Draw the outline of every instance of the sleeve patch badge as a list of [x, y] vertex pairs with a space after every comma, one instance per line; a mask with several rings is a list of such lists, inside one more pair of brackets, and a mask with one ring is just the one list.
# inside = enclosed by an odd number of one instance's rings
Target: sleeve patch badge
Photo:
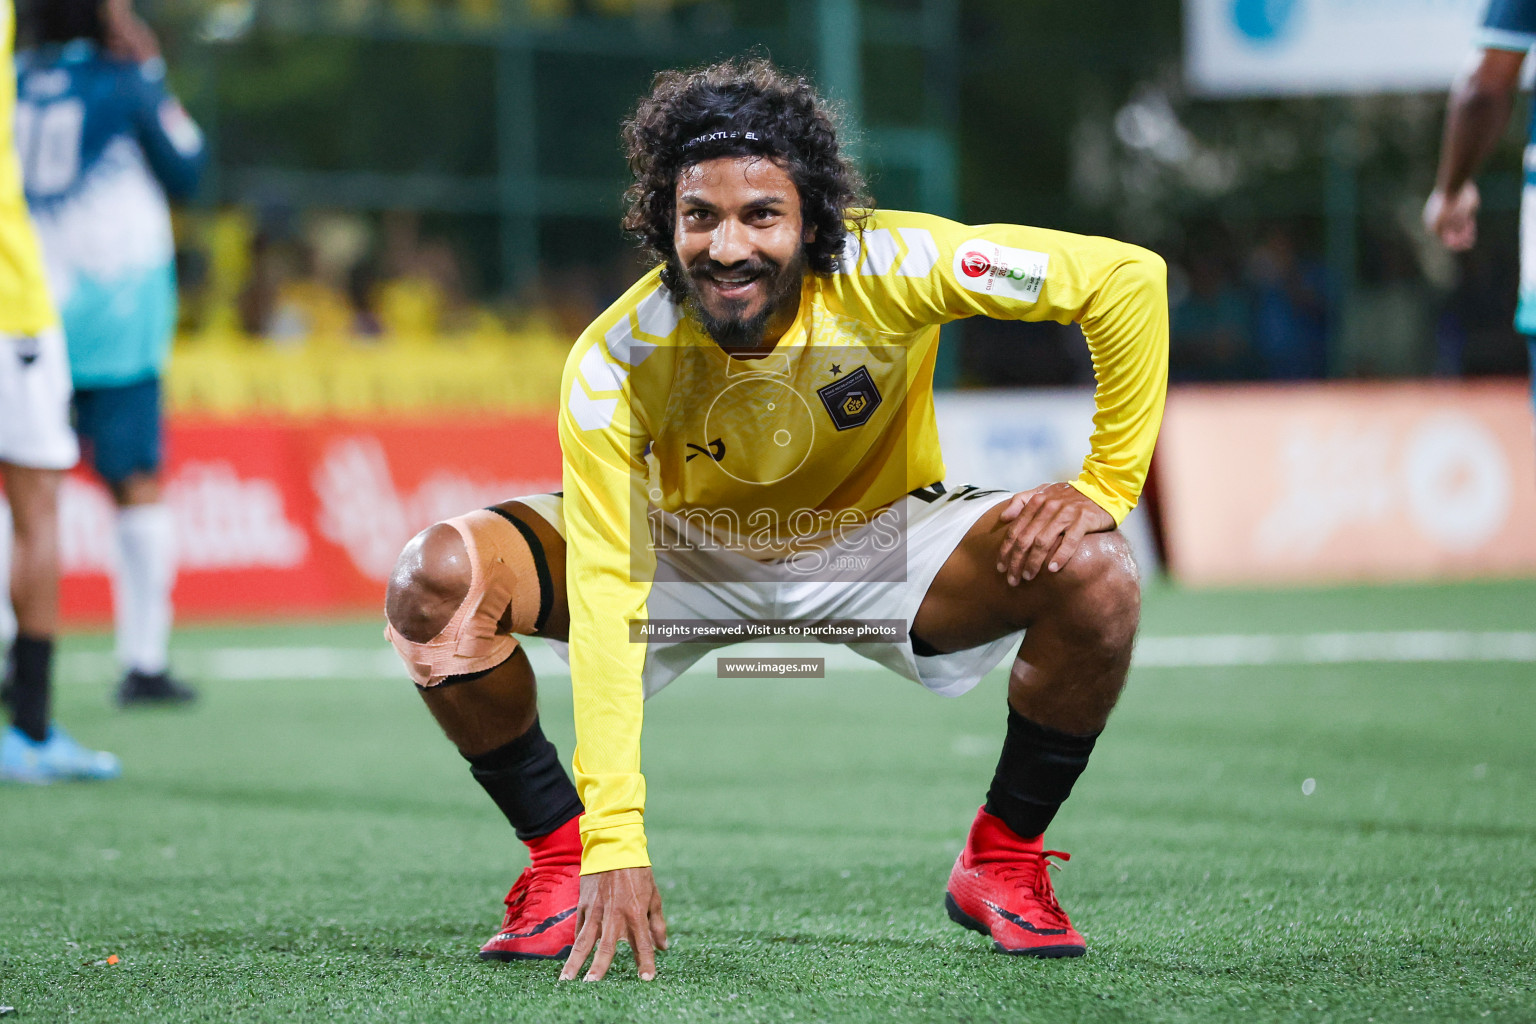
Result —
[[826, 408], [833, 423], [839, 431], [862, 426], [869, 420], [882, 401], [881, 396], [867, 368], [861, 366], [856, 370], [817, 390], [817, 394]]
[[1007, 247], [983, 240], [973, 240], [956, 247], [953, 269], [955, 280], [967, 290], [1003, 298], [1033, 303], [1038, 300], [1048, 273], [1049, 254]]

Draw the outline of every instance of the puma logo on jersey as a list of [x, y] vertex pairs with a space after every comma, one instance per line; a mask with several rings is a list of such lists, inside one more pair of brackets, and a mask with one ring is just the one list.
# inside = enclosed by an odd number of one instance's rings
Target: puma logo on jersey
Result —
[[718, 438], [708, 442], [708, 448], [690, 443], [685, 446], [694, 452], [686, 456], [685, 462], [691, 461], [700, 454], [706, 455], [718, 464], [725, 457], [726, 447], [722, 438]]

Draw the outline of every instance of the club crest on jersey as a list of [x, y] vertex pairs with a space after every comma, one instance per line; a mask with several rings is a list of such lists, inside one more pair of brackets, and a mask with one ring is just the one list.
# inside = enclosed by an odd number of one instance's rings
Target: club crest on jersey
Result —
[[862, 426], [869, 420], [881, 402], [882, 398], [867, 368], [861, 366], [840, 379], [821, 388], [817, 392], [838, 431]]

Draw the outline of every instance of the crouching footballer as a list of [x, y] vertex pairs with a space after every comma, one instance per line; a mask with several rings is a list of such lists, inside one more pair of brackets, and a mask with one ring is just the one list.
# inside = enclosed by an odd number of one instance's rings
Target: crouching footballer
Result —
[[[652, 980], [668, 931], [647, 851], [640, 749], [643, 702], [724, 642], [650, 631], [649, 623], [900, 622], [900, 635], [852, 644], [857, 652], [944, 697], [962, 694], [1011, 653], [1007, 716], [997, 768], [942, 897], [953, 921], [988, 936], [999, 951], [1038, 957], [1082, 956], [1087, 946], [1054, 895], [1043, 834], [1083, 771], [1125, 681], [1140, 609], [1137, 569], [1117, 525], [1138, 500], [1160, 423], [1166, 390], [1168, 329], [1165, 266], [1155, 254], [1115, 241], [1005, 224], [970, 227], [929, 215], [873, 210], [856, 171], [841, 154], [834, 116], [809, 85], [761, 60], [737, 60], [690, 72], [662, 72], [623, 129], [632, 175], [624, 221], [658, 263], [580, 337], [565, 368], [558, 425], [564, 464], [563, 492], [521, 497], [429, 527], [407, 545], [389, 582], [386, 632], [435, 718], [530, 852], [531, 864], [510, 889], [501, 926], [480, 949], [484, 959], [564, 959], [561, 979], [603, 979], [622, 940], [632, 947], [641, 979]], [[1017, 494], [944, 478], [931, 393], [941, 325], [976, 316], [1080, 323], [1095, 365], [1097, 417], [1081, 476]], [[570, 661], [576, 722], [573, 783], [539, 726], [535, 678], [516, 636], [541, 635]]]

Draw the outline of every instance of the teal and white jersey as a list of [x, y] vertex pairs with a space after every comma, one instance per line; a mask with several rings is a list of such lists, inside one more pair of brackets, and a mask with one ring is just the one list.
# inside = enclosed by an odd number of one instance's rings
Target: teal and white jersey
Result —
[[164, 63], [157, 60], [140, 65], [114, 59], [86, 40], [45, 47], [18, 57], [17, 147], [23, 171], [27, 201], [41, 246], [49, 284], [63, 321], [76, 390], [130, 384], [158, 376], [165, 361], [176, 320], [174, 246], [167, 196], [186, 197], [195, 189], [206, 154], [202, 134], [164, 85]]
[[1476, 37], [1476, 44], [1483, 49], [1502, 49], [1524, 52], [1536, 46], [1536, 3], [1531, 0], [1492, 0]]
[[[1521, 274], [1520, 297], [1516, 317], [1516, 328], [1523, 334], [1536, 336], [1536, 110], [1533, 110], [1532, 141], [1526, 148], [1524, 162], [1524, 191], [1521, 226]], [[1536, 0], [1492, 0], [1476, 38], [1477, 45], [1484, 49], [1499, 49], [1525, 53], [1536, 47]]]

